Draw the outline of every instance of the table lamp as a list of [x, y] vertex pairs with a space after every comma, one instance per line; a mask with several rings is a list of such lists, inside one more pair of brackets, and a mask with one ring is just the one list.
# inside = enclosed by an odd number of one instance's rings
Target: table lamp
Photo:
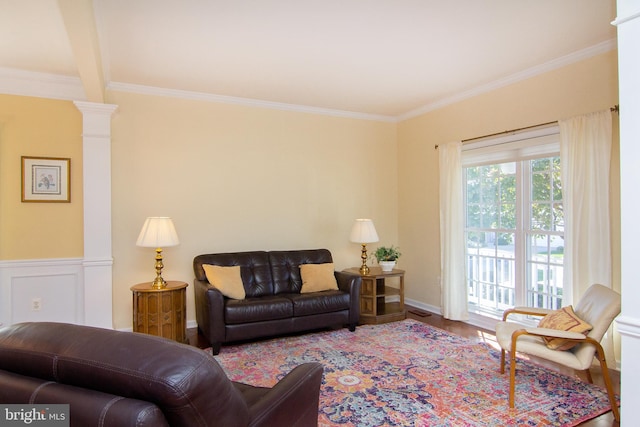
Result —
[[369, 273], [369, 268], [366, 263], [368, 255], [367, 257], [366, 243], [378, 242], [379, 238], [374, 225], [371, 219], [356, 219], [351, 231], [350, 241], [362, 244], [361, 254], [362, 264], [359, 270], [362, 275], [365, 275]]
[[155, 266], [156, 272], [156, 277], [151, 286], [155, 289], [161, 289], [167, 286], [161, 275], [163, 267], [162, 247], [167, 247], [179, 245], [179, 240], [172, 220], [168, 217], [148, 217], [145, 222], [141, 230], [137, 240], [136, 245], [142, 247], [152, 247], [156, 248]]

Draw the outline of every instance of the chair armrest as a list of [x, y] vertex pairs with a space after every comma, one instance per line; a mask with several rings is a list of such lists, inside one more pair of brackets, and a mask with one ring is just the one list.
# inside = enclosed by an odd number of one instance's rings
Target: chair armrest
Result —
[[513, 331], [511, 341], [511, 354], [515, 355], [517, 348], [517, 341], [518, 337], [525, 335], [553, 338], [559, 338], [579, 342], [592, 344], [595, 348], [596, 353], [599, 360], [604, 360], [604, 351], [600, 343], [596, 340], [590, 337], [577, 332], [563, 331], [546, 328], [524, 328]]
[[323, 366], [318, 363], [305, 363], [293, 369], [256, 403], [250, 407], [251, 419], [251, 425], [260, 426], [306, 426], [317, 425], [319, 405], [319, 395], [323, 372]]
[[587, 338], [584, 334], [576, 332], [558, 330], [554, 329], [544, 328], [525, 328], [526, 334], [529, 335], [544, 337], [553, 338], [558, 338], [583, 341]]
[[522, 314], [543, 317], [550, 313], [554, 311], [554, 310], [542, 308], [519, 306], [520, 307], [515, 307], [505, 310], [503, 314], [503, 321], [506, 321], [508, 316], [512, 314]]

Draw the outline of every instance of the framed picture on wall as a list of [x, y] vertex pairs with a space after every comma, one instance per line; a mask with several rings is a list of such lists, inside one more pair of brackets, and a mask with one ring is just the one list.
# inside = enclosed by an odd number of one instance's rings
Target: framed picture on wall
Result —
[[22, 202], [70, 202], [70, 158], [34, 157], [22, 156]]

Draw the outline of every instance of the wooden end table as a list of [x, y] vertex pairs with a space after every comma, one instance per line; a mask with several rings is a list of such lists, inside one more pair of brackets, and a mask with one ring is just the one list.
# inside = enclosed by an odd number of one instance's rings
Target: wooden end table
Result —
[[[361, 276], [362, 283], [360, 295], [360, 324], [379, 324], [406, 319], [406, 311], [404, 307], [404, 270], [394, 269], [389, 272], [385, 272], [379, 267], [371, 267], [368, 274], [362, 275], [357, 267], [344, 270], [347, 273]], [[397, 278], [398, 283], [397, 287], [387, 285], [387, 279]], [[391, 298], [400, 300], [387, 302]]]
[[133, 294], [133, 332], [140, 332], [167, 338], [183, 343], [187, 342], [186, 333], [186, 293], [187, 283], [180, 281], [168, 281], [167, 286], [161, 289], [154, 289], [151, 282], [141, 283], [131, 287]]

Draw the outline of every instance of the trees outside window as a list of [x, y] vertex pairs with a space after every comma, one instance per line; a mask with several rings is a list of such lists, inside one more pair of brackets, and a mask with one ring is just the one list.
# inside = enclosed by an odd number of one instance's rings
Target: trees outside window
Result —
[[560, 308], [562, 303], [564, 217], [563, 212], [559, 156], [554, 156], [464, 167], [466, 212], [465, 225], [468, 294], [470, 312], [498, 315], [504, 310], [515, 305], [525, 305], [533, 307]]

